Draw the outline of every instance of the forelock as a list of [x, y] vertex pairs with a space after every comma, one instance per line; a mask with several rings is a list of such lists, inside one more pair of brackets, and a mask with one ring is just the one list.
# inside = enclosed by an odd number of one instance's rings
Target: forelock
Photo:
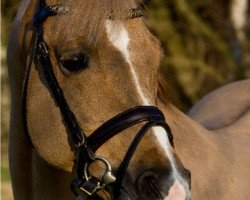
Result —
[[54, 23], [53, 27], [60, 33], [57, 34], [65, 36], [64, 37], [62, 42], [66, 42], [71, 39], [80, 37], [84, 35], [84, 45], [97, 45], [100, 40], [105, 32], [104, 25], [105, 25], [104, 21], [108, 19], [112, 18], [112, 20], [125, 20], [128, 15], [128, 11], [132, 9], [137, 7], [139, 2], [138, 0], [61, 0], [59, 4], [64, 6], [68, 8], [70, 12], [61, 14], [55, 17]]

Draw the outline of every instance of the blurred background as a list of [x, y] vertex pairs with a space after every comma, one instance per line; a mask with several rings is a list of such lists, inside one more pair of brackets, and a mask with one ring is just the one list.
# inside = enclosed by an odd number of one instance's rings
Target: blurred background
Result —
[[[234, 81], [243, 79], [250, 78], [250, 9], [248, 0], [150, 0], [146, 0], [145, 4], [148, 10], [148, 14], [145, 20], [151, 30], [161, 41], [165, 53], [165, 57], [162, 62], [160, 70], [171, 87], [172, 100], [181, 110], [185, 112], [204, 95], [218, 87]], [[6, 60], [6, 50], [11, 24], [21, 1], [15, 0], [1, 0], [1, 184], [2, 200], [12, 200], [11, 189], [8, 170], [8, 157], [7, 153], [8, 145], [8, 135], [9, 103], [10, 105], [8, 82]]]

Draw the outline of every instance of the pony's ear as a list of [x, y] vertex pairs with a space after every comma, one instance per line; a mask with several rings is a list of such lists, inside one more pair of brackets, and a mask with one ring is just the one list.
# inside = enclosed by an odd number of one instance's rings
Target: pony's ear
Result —
[[171, 89], [169, 85], [166, 81], [162, 76], [163, 75], [158, 74], [157, 79], [158, 85], [157, 92], [157, 96], [165, 105], [169, 103], [170, 101], [171, 103], [171, 94], [170, 96]]

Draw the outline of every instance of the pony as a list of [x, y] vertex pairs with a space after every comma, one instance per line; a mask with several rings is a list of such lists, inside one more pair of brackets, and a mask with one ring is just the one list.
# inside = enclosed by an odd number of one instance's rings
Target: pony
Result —
[[[191, 110], [188, 117], [180, 111], [169, 101], [167, 89], [157, 71], [163, 55], [159, 40], [150, 33], [143, 22], [141, 11], [138, 7], [139, 2], [132, 0], [95, 0], [91, 1], [79, 0], [23, 0], [14, 22], [8, 47], [8, 66], [11, 94], [11, 109], [9, 151], [11, 177], [14, 196], [15, 200], [44, 199], [75, 199], [69, 187], [73, 176], [77, 178], [72, 187], [77, 199], [143, 199], [186, 200], [193, 199], [248, 199], [250, 153], [249, 126], [250, 85], [248, 80], [227, 86], [206, 97]], [[105, 130], [111, 128], [117, 120], [123, 124], [125, 114], [129, 114], [128, 119], [133, 121], [132, 117], [138, 117], [144, 109], [150, 109], [149, 123], [159, 119], [164, 126], [157, 123], [147, 127], [148, 122], [130, 124], [116, 134], [102, 142], [107, 135], [103, 134], [95, 140], [82, 141], [75, 146], [68, 121], [76, 119], [80, 133], [85, 133], [87, 140], [95, 132], [110, 132]], [[97, 145], [103, 143], [94, 149], [88, 144]], [[67, 115], [63, 115], [65, 107], [60, 105], [66, 105]], [[119, 187], [112, 186], [119, 180]], [[43, 71], [49, 66], [50, 73]], [[119, 173], [123, 174], [123, 178], [119, 179]], [[56, 95], [59, 90], [59, 101]], [[136, 111], [131, 118], [130, 113]], [[62, 95], [65, 102], [61, 103]], [[168, 123], [162, 122], [163, 118]], [[89, 153], [86, 159], [85, 153]]]

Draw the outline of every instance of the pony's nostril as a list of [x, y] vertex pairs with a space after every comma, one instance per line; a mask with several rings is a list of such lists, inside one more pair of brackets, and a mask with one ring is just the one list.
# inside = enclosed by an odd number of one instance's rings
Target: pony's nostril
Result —
[[162, 198], [162, 196], [159, 190], [156, 186], [156, 180], [154, 180], [154, 177], [150, 176], [146, 177], [145, 176], [145, 181], [149, 189], [154, 193], [156, 197], [161, 198]]
[[146, 200], [158, 200], [163, 199], [164, 195], [163, 195], [162, 191], [165, 191], [166, 186], [167, 185], [163, 184], [168, 182], [168, 176], [164, 175], [163, 174], [159, 172], [157, 173], [153, 171], [147, 171], [142, 174], [139, 177], [136, 182], [137, 189], [141, 199]]

